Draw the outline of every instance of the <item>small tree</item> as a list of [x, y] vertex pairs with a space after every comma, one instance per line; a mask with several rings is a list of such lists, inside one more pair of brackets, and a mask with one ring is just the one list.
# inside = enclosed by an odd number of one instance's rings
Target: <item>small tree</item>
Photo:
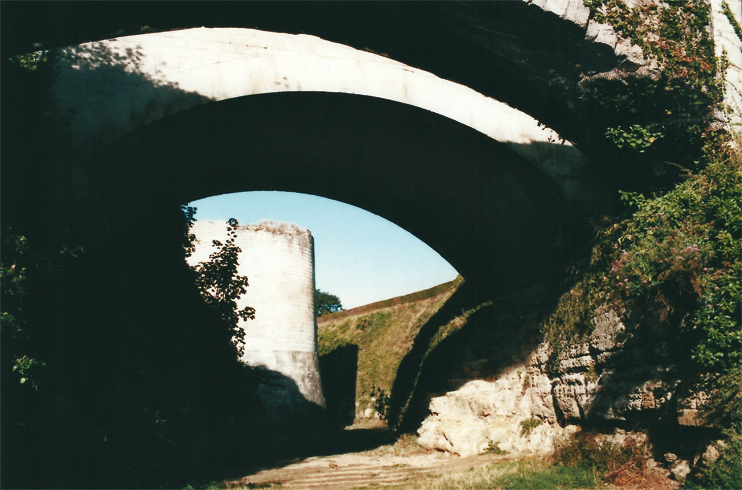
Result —
[[[245, 293], [248, 286], [248, 277], [237, 275], [238, 257], [242, 250], [235, 245], [236, 229], [239, 224], [236, 219], [230, 218], [227, 223], [227, 240], [223, 243], [217, 240], [212, 240], [212, 246], [217, 250], [209, 255], [209, 261], [200, 263], [193, 267], [196, 274], [196, 284], [202, 297], [211, 310], [215, 312], [218, 318], [229, 325], [228, 333], [239, 357], [244, 354], [245, 332], [238, 324], [240, 319], [244, 321], [255, 318], [255, 308], [247, 306], [238, 310], [236, 301]], [[193, 243], [195, 236], [189, 231], [194, 221], [195, 208], [187, 207], [183, 209], [188, 221], [188, 233], [185, 248], [187, 257], [195, 250]]]
[[327, 313], [332, 313], [344, 310], [343, 309], [340, 299], [334, 295], [315, 288], [315, 310], [317, 318]]

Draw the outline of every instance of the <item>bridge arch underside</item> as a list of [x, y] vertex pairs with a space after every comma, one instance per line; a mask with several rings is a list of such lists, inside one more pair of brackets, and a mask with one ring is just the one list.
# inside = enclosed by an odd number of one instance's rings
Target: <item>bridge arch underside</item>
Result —
[[[11, 2], [3, 7], [4, 49], [11, 54], [33, 51], [40, 40], [46, 49], [140, 33], [144, 30], [157, 32], [202, 27], [248, 28], [280, 33], [298, 34], [304, 33], [361, 50], [368, 50], [466, 86], [529, 114], [589, 153], [591, 123], [553, 83], [558, 78], [574, 79], [577, 70], [590, 74], [608, 73], [627, 62], [614, 52], [616, 36], [608, 26], [592, 25], [594, 32], [589, 36], [588, 9], [579, 2], [564, 0], [550, 3], [525, 1], [491, 2], [286, 2], [190, 2], [183, 4], [140, 2], [52, 2], [39, 9], [26, 2]], [[573, 11], [577, 17], [570, 21], [560, 17], [555, 11]]]
[[242, 191], [275, 190], [312, 194], [351, 204], [382, 216], [417, 236], [450, 262], [467, 281], [477, 284], [484, 291], [495, 293], [526, 285], [529, 281], [541, 280], [559, 268], [569, 253], [578, 221], [564, 201], [557, 185], [532, 165], [503, 144], [457, 122], [419, 108], [372, 97], [336, 93], [292, 92], [249, 96], [200, 106], [155, 122], [104, 147], [88, 158], [84, 165], [90, 181], [88, 199], [97, 199], [113, 234], [140, 243], [151, 243], [152, 237], [138, 236], [139, 224], [153, 217], [152, 209], [186, 203], [209, 196]]

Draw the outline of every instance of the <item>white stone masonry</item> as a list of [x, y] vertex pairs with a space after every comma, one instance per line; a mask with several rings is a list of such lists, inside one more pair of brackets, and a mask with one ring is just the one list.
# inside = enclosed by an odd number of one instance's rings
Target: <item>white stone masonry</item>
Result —
[[[255, 320], [239, 321], [245, 332], [245, 351], [241, 361], [253, 366], [263, 366], [292, 379], [305, 399], [324, 407], [318, 367], [316, 323], [314, 307], [314, 291], [315, 287], [313, 238], [309, 231], [290, 224], [269, 222], [256, 225], [238, 226], [235, 243], [240, 249], [238, 275], [248, 276], [249, 286], [246, 293], [238, 300], [238, 308], [250, 306], [256, 309]], [[210, 254], [216, 250], [212, 245], [213, 239], [225, 243], [227, 236], [227, 223], [218, 221], [197, 221], [191, 231], [197, 238], [195, 253], [187, 261], [192, 266], [208, 260]]]

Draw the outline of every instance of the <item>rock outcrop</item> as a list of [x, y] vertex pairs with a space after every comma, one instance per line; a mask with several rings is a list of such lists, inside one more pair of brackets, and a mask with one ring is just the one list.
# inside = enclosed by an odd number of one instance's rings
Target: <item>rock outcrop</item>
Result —
[[[562, 428], [557, 424], [542, 423], [540, 418], [534, 418], [537, 411], [531, 402], [533, 388], [523, 365], [513, 367], [493, 381], [477, 380], [468, 382], [458, 390], [432, 399], [430, 405], [431, 416], [426, 419], [419, 430], [419, 443], [425, 447], [438, 449], [464, 456], [481, 453], [494, 448], [507, 452], [538, 453], [550, 451], [558, 439], [573, 431], [575, 427]], [[537, 420], [539, 425], [530, 430], [523, 428], [531, 420]]]
[[[509, 338], [492, 350], [492, 356], [510, 356], [505, 360], [483, 359], [465, 362], [454, 375], [457, 389], [431, 398], [428, 415], [419, 429], [419, 442], [423, 446], [464, 456], [483, 452], [494, 447], [511, 452], [545, 453], [553, 450], [555, 442], [575, 431], [583, 424], [642, 424], [646, 422], [689, 427], [710, 426], [701, 414], [708, 397], [709, 376], [690, 377], [681, 367], [679, 340], [656, 318], [606, 309], [594, 317], [592, 332], [583, 343], [570, 345], [556, 354], [547, 342], [533, 342], [534, 324], [530, 320], [508, 331]], [[524, 321], [524, 317], [515, 317], [511, 311], [506, 314], [510, 322]], [[681, 479], [686, 467], [683, 463], [675, 473]], [[523, 430], [528, 420], [534, 428], [530, 431]], [[463, 373], [468, 373], [472, 379], [465, 381]], [[487, 371], [495, 363], [499, 368]]]

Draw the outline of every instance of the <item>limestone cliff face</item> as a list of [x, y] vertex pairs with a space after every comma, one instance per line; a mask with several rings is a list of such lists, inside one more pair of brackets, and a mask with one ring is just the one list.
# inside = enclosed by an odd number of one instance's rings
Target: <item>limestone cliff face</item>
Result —
[[[533, 342], [534, 322], [525, 321], [507, 333], [510, 338], [491, 349], [492, 358], [465, 362], [455, 373], [457, 389], [432, 397], [429, 406], [430, 413], [419, 429], [419, 441], [424, 446], [465, 456], [482, 452], [494, 445], [507, 452], [546, 453], [553, 450], [555, 442], [577, 430], [580, 425], [597, 423], [603, 425], [662, 425], [671, 431], [681, 430], [681, 426], [708, 426], [702, 416], [709, 376], [688, 372], [679, 361], [680, 341], [658, 319], [620, 311], [604, 310], [593, 319], [593, 331], [585, 342], [572, 345], [555, 356], [548, 342]], [[531, 431], [523, 431], [523, 423], [535, 420], [541, 423]], [[523, 321], [523, 316], [514, 318], [510, 311], [509, 322]], [[462, 372], [479, 379], [462, 380]], [[502, 367], [493, 371], [493, 364]]]

